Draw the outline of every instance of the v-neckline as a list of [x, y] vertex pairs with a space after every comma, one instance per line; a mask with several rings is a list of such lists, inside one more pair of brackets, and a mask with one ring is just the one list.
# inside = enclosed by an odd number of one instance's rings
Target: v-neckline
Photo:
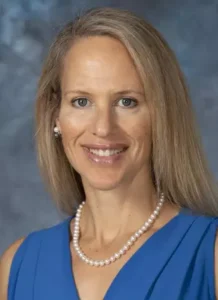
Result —
[[[152, 254], [154, 250], [158, 248], [157, 242], [164, 239], [159, 236], [166, 234], [171, 228], [174, 229], [177, 222], [184, 213], [185, 208], [180, 208], [178, 214], [173, 217], [165, 224], [148, 238], [134, 253], [126, 262], [118, 272], [112, 281], [106, 292], [104, 296], [104, 300], [108, 300], [113, 299], [112, 295], [117, 283], [122, 276], [128, 268], [130, 268], [133, 263], [144, 251], [148, 250], [148, 248], [152, 249]], [[63, 252], [64, 258], [64, 265], [63, 267], [66, 274], [71, 296], [74, 297], [79, 300], [80, 299], [72, 267], [73, 261], [70, 248], [70, 225], [72, 220], [74, 217], [73, 215], [66, 220], [66, 225], [64, 229], [65, 230], [64, 239], [64, 254]], [[154, 243], [154, 247], [150, 247]]]

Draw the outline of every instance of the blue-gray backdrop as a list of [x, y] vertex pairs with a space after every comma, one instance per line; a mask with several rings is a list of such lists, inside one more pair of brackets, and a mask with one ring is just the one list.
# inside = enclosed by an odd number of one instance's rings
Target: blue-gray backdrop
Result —
[[196, 114], [203, 140], [204, 146], [212, 172], [218, 177], [218, 57], [218, 0], [188, 0], [184, 1], [168, 0], [119, 0], [114, 1], [88, 0], [0, 0], [0, 145], [0, 251], [0, 255], [6, 247], [16, 239], [29, 233], [30, 231], [55, 224], [63, 218], [56, 210], [49, 195], [45, 190], [37, 168], [34, 141], [33, 110], [36, 86], [42, 63], [52, 39], [60, 26], [70, 19], [79, 10], [96, 6], [109, 6], [129, 9], [146, 18], [163, 34], [176, 53], [189, 85]]

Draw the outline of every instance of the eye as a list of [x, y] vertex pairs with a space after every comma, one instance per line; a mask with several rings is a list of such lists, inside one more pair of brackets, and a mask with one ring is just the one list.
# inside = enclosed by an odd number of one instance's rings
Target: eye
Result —
[[78, 99], [74, 99], [70, 102], [74, 105], [72, 106], [79, 107], [85, 107], [86, 106], [88, 102], [87, 98], [76, 98]]
[[[120, 100], [122, 104], [120, 105], [123, 107], [129, 108], [133, 108], [133, 107], [137, 106], [137, 102], [136, 99], [131, 98], [127, 97], [125, 97], [121, 98], [118, 102], [120, 102]], [[78, 108], [87, 107], [88, 105], [89, 100], [87, 98], [83, 97], [79, 98], [77, 98], [72, 100], [71, 102], [73, 106]]]
[[136, 106], [137, 104], [137, 103], [136, 99], [130, 98], [124, 97], [126, 98], [121, 98], [118, 102], [122, 101], [120, 102], [122, 102], [122, 106], [129, 108], [127, 107], [130, 107], [131, 108]]

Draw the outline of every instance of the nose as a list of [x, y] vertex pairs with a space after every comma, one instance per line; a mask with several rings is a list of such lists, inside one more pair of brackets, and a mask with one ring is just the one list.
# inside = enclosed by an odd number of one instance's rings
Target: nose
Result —
[[105, 107], [95, 111], [95, 116], [94, 116], [91, 128], [92, 133], [100, 137], [107, 137], [112, 131], [114, 127], [114, 117], [113, 112], [109, 107], [105, 108]]

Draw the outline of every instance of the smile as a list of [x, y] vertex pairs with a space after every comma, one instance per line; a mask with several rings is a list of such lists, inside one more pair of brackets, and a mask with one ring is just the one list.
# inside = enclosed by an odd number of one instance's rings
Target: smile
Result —
[[85, 150], [86, 157], [91, 161], [96, 164], [105, 165], [113, 165], [120, 162], [126, 154], [126, 149], [127, 151], [128, 147], [113, 149], [96, 149], [85, 147], [82, 148]]
[[101, 157], [106, 157], [115, 155], [124, 151], [125, 149], [126, 148], [114, 149], [93, 149], [87, 148], [89, 151], [90, 152]]

